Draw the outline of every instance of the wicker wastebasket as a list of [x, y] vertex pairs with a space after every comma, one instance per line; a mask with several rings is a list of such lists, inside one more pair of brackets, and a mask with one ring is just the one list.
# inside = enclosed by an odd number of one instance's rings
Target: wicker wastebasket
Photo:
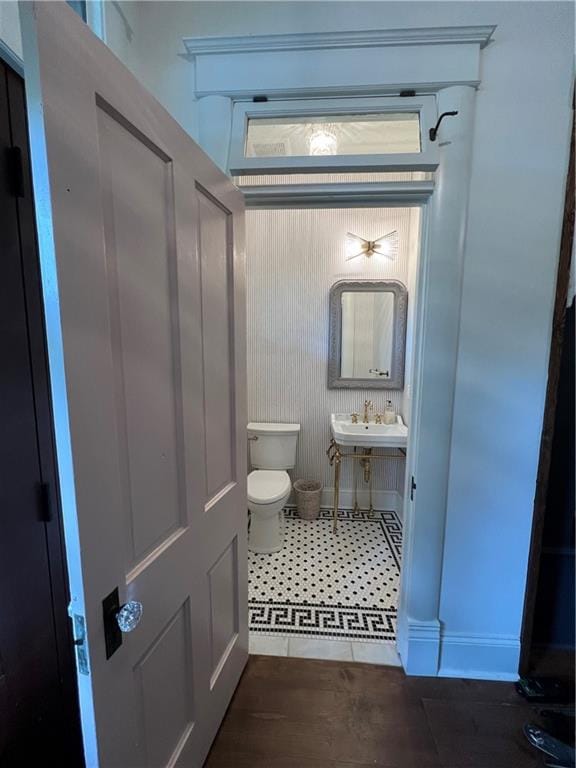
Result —
[[299, 517], [306, 520], [314, 520], [318, 518], [320, 509], [320, 501], [322, 488], [322, 484], [317, 481], [299, 479], [294, 484], [294, 488], [296, 496], [297, 509]]

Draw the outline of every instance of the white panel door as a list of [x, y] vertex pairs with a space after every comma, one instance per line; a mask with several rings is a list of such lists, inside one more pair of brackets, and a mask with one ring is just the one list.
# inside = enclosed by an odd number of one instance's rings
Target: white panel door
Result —
[[[246, 456], [243, 206], [240, 192], [64, 3], [22, 4], [29, 119], [58, 458], [77, 649], [79, 690], [87, 766], [124, 768], [201, 767], [247, 659]], [[106, 644], [103, 600], [117, 588], [120, 604], [133, 600], [144, 606], [141, 621], [130, 633], [119, 633], [112, 610], [110, 643], [119, 636], [123, 642], [112, 655]]]

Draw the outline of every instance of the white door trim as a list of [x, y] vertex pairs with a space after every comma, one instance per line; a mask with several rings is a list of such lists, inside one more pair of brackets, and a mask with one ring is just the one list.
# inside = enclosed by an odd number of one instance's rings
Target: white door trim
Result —
[[[420, 243], [417, 274], [413, 298], [417, 309], [414, 319], [413, 337], [414, 341], [412, 379], [413, 393], [408, 421], [410, 427], [405, 469], [406, 481], [403, 497], [397, 494], [398, 504], [395, 508], [402, 520], [403, 529], [402, 564], [400, 582], [397, 645], [405, 671], [411, 673], [407, 664], [408, 650], [413, 659], [423, 643], [427, 652], [431, 640], [439, 652], [439, 622], [437, 617], [432, 625], [409, 617], [407, 612], [410, 601], [411, 581], [404, 576], [412, 571], [411, 557], [416, 533], [415, 505], [410, 502], [409, 480], [415, 460], [420, 422], [420, 401], [423, 389], [422, 374], [422, 362], [424, 326], [429, 268], [430, 245], [429, 210], [434, 190], [434, 182], [400, 182], [384, 184], [343, 184], [317, 185], [329, 188], [329, 192], [324, 194], [315, 190], [315, 185], [278, 185], [280, 192], [276, 198], [266, 196], [277, 188], [273, 185], [266, 185], [260, 193], [258, 187], [243, 187], [247, 208], [257, 210], [359, 207], [417, 207], [421, 210], [420, 229]], [[421, 185], [425, 185], [412, 202], [408, 202], [403, 192], [406, 186], [416, 189]], [[354, 195], [353, 187], [369, 187], [362, 198]], [[408, 641], [402, 631], [402, 627], [409, 625], [412, 630]], [[437, 669], [435, 664], [424, 674], [437, 675]], [[382, 197], [376, 187], [390, 188]], [[322, 500], [327, 503], [326, 488]], [[255, 189], [257, 193], [251, 197], [250, 192]], [[441, 561], [436, 568], [441, 572]]]
[[16, 54], [1, 38], [0, 41], [0, 58], [13, 69], [22, 77], [24, 77], [24, 63], [21, 57]]
[[[439, 94], [442, 90], [455, 85], [477, 87], [481, 81], [481, 52], [492, 40], [496, 27], [492, 25], [480, 26], [368, 31], [290, 35], [184, 38], [185, 56], [193, 65], [193, 96], [198, 102], [199, 142], [221, 169], [227, 169], [231, 143], [233, 110], [236, 102], [250, 102], [263, 108], [274, 109], [276, 101], [330, 99], [392, 97], [420, 98], [424, 95]], [[301, 66], [304, 55], [307, 66]]]
[[[455, 385], [458, 356], [464, 249], [467, 218], [475, 100], [475, 89], [458, 86], [440, 92], [439, 112], [458, 108], [460, 120], [450, 122], [444, 129], [437, 183], [442, 193], [432, 197], [424, 221], [422, 256], [419, 268], [417, 291], [420, 303], [417, 317], [413, 399], [410, 420], [412, 435], [407, 456], [405, 496], [405, 533], [398, 622], [398, 644], [404, 667], [409, 674], [438, 675], [440, 666], [442, 646], [441, 619], [442, 578]], [[416, 481], [414, 501], [410, 500], [412, 475]]]
[[[435, 92], [443, 87], [456, 84], [477, 85], [480, 81], [480, 51], [491, 41], [495, 25], [436, 27], [413, 29], [354, 31], [287, 35], [252, 35], [229, 37], [183, 38], [187, 59], [194, 63], [195, 93], [197, 98], [219, 94], [235, 99], [250, 99], [254, 96], [265, 95], [268, 99], [310, 97], [398, 95], [401, 90], [414, 89], [417, 94]], [[305, 53], [307, 66], [301, 65]]]
[[[416, 292], [418, 307], [416, 320], [412, 402], [410, 418], [410, 438], [406, 464], [403, 558], [398, 613], [398, 647], [406, 673], [435, 676], [439, 674], [442, 642], [440, 619], [443, 556], [455, 378], [457, 361], [465, 231], [467, 216], [475, 93], [473, 88], [458, 86], [443, 90], [439, 96], [439, 112], [455, 108], [460, 111], [459, 119], [443, 123], [440, 144], [441, 159], [437, 182], [444, 192], [420, 203], [423, 209], [420, 256]], [[329, 197], [315, 207], [341, 207], [346, 198], [344, 193], [339, 201]], [[410, 501], [410, 482], [413, 474], [416, 479], [417, 489], [414, 501]], [[298, 204], [291, 207], [303, 207], [308, 191], [301, 188]], [[262, 207], [271, 204], [262, 192]], [[277, 196], [291, 195], [286, 186]], [[313, 203], [315, 194], [308, 189], [309, 200]], [[394, 198], [391, 192], [386, 205]]]
[[314, 49], [345, 49], [406, 45], [428, 45], [473, 43], [483, 48], [489, 43], [496, 27], [492, 25], [478, 25], [474, 26], [462, 26], [419, 28], [407, 28], [334, 32], [322, 32], [287, 34], [233, 36], [191, 37], [182, 38], [189, 58], [200, 55], [284, 51], [300, 51]]
[[319, 184], [302, 184], [256, 185], [239, 187], [244, 195], [246, 208], [253, 209], [339, 208], [366, 207], [402, 207], [426, 204], [434, 190], [434, 181], [406, 182]]

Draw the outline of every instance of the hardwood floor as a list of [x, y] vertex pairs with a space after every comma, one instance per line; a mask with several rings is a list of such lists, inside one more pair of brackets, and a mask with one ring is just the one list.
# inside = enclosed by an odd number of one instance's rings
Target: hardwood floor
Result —
[[399, 669], [364, 664], [262, 656], [251, 656], [204, 768], [380, 768], [540, 768], [544, 762], [527, 743], [521, 731], [524, 722], [535, 717], [536, 712], [517, 695], [512, 684], [462, 680], [408, 677]]

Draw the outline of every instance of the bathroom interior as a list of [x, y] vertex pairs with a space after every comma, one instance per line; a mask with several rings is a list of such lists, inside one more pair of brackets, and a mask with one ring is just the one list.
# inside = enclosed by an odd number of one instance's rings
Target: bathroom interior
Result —
[[[248, 482], [249, 526], [249, 624], [251, 652], [400, 665], [396, 649], [396, 621], [400, 583], [406, 454], [409, 446], [418, 266], [421, 236], [421, 207], [303, 207], [246, 211], [248, 441], [250, 462]], [[310, 482], [301, 487], [320, 490], [297, 495], [292, 485], [299, 480]], [[236, 182], [247, 186], [263, 180], [245, 176]], [[266, 183], [280, 183], [286, 179], [268, 176]]]

